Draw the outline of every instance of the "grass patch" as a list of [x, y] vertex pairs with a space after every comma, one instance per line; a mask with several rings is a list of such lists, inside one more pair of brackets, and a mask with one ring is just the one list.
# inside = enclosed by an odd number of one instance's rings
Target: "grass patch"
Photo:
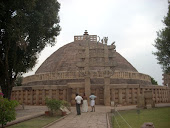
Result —
[[[128, 123], [132, 128], [140, 128], [143, 123], [146, 122], [153, 122], [155, 128], [169, 128], [170, 126], [170, 107], [165, 107], [167, 108], [160, 108], [146, 109], [140, 110], [140, 112], [136, 110], [123, 111], [119, 111], [119, 112], [122, 116]], [[120, 125], [120, 127], [123, 128], [127, 128], [128, 126], [118, 114], [119, 113], [115, 112], [115, 117], [114, 119], [114, 116], [112, 116], [112, 120], [113, 128], [119, 128]], [[116, 121], [115, 119], [116, 117], [118, 123], [117, 125]]]
[[42, 116], [29, 120], [25, 121], [11, 126], [8, 127], [10, 128], [41, 128], [46, 125], [60, 118], [62, 116], [51, 116], [53, 117], [49, 116]]

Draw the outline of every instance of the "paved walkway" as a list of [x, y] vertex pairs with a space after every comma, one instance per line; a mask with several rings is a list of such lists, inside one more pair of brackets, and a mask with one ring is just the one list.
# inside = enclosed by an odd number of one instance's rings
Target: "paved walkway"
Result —
[[[72, 113], [60, 120], [45, 128], [107, 128], [108, 121], [107, 118], [106, 114], [107, 112], [111, 112], [111, 109], [113, 109], [113, 107], [107, 106], [98, 106], [97, 104], [96, 108], [96, 112], [92, 112], [82, 113], [80, 116], [76, 115], [76, 109], [75, 107], [71, 107], [71, 109]], [[24, 111], [21, 106], [16, 110], [17, 113], [16, 120], [13, 121], [7, 124], [10, 124], [8, 125], [18, 123], [35, 117], [43, 115], [46, 110], [48, 110], [46, 106], [25, 106], [25, 107]], [[119, 106], [115, 108], [118, 110], [125, 110], [136, 109], [136, 105], [132, 105], [130, 106]], [[163, 103], [161, 104], [156, 104], [156, 107], [162, 107], [169, 106], [170, 108], [170, 103]], [[89, 111], [91, 111], [91, 109], [89, 106]]]
[[[107, 128], [107, 122], [106, 113], [111, 111], [111, 107], [101, 106], [96, 106], [96, 111], [94, 112], [81, 113], [81, 115], [76, 115], [76, 108], [74, 107], [72, 107], [72, 113], [62, 120], [61, 120], [58, 122], [57, 122], [47, 128]], [[91, 109], [89, 106], [89, 111], [91, 111]]]
[[[111, 109], [114, 109], [114, 107], [106, 106], [96, 106], [96, 112], [92, 112], [82, 113], [80, 116], [76, 115], [76, 108], [74, 107], [72, 107], [72, 113], [62, 120], [51, 125], [51, 126], [45, 128], [109, 128], [109, 124], [107, 116], [107, 112], [111, 112]], [[115, 108], [118, 110], [127, 110], [136, 109], [136, 105], [131, 105], [129, 106], [119, 106]], [[156, 104], [156, 107], [161, 107], [170, 106], [170, 103], [164, 103], [160, 104]], [[91, 109], [89, 106], [89, 111], [91, 111]]]

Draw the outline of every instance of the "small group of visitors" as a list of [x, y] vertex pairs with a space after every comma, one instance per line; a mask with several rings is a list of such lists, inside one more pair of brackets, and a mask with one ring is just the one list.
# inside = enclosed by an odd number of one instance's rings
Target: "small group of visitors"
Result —
[[[88, 112], [88, 104], [86, 95], [84, 94], [82, 98], [77, 92], [75, 99], [76, 101], [76, 105], [77, 115], [81, 115], [81, 112], [80, 107], [82, 103], [82, 112]], [[89, 97], [90, 101], [90, 105], [92, 109], [91, 112], [95, 112], [95, 100], [97, 97], [92, 93]]]

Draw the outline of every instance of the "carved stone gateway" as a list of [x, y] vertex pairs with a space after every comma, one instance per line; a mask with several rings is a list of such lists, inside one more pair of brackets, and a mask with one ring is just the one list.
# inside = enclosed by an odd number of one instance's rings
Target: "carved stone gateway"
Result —
[[153, 101], [156, 103], [170, 102], [170, 91], [169, 87], [165, 86], [155, 86], [151, 85], [151, 79], [149, 75], [144, 74], [140, 73], [123, 57], [117, 52], [115, 44], [108, 41], [108, 37], [104, 37], [100, 42], [100, 37], [96, 35], [89, 35], [87, 31], [82, 35], [78, 36], [74, 36], [74, 41], [60, 48], [44, 61], [44, 62], [38, 69], [34, 75], [25, 77], [23, 81], [23, 87], [13, 87], [12, 98], [29, 105], [44, 105], [46, 97], [63, 100], [68, 100], [73, 106], [75, 103], [75, 93], [79, 93], [81, 96], [85, 93], [87, 97], [93, 92], [97, 97], [96, 104], [105, 105], [110, 105], [113, 100], [115, 104], [127, 105], [132, 104], [137, 104], [137, 97], [144, 94], [147, 90], [152, 91]]

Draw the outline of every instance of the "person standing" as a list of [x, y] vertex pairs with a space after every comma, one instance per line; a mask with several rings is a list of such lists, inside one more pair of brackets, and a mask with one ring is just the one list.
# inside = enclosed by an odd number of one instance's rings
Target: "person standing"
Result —
[[92, 112], [94, 111], [95, 113], [95, 100], [97, 97], [92, 93], [89, 97], [91, 101], [90, 100], [90, 104], [92, 109], [91, 113]]
[[76, 101], [76, 105], [77, 115], [81, 115], [81, 109], [80, 111], [81, 100], [82, 102], [83, 98], [77, 94], [76, 95], [75, 99]]
[[83, 112], [88, 112], [88, 107], [87, 98], [84, 92], [83, 100], [82, 111]]

